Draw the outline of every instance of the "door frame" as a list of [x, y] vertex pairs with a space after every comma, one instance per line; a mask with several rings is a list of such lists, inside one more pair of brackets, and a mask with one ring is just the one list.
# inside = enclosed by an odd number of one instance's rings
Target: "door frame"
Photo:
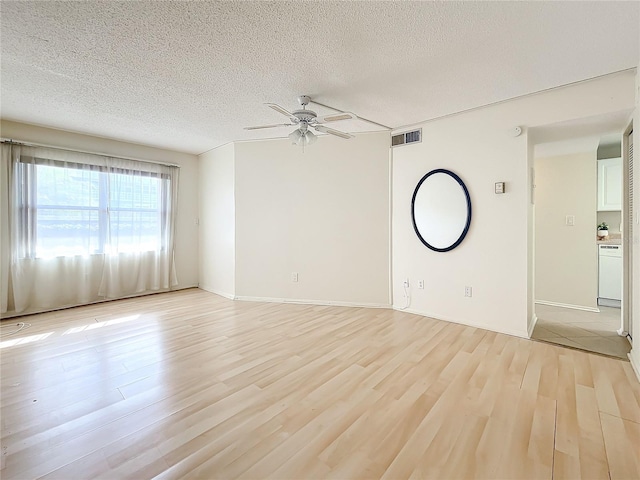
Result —
[[621, 327], [618, 331], [618, 334], [623, 336], [628, 335], [632, 338], [632, 327], [631, 320], [633, 317], [632, 307], [633, 301], [632, 289], [633, 281], [633, 248], [632, 231], [633, 225], [632, 221], [629, 217], [629, 208], [630, 204], [629, 187], [631, 179], [629, 177], [629, 148], [630, 140], [633, 130], [633, 114], [628, 121], [622, 136], [621, 152], [622, 158], [623, 196], [622, 200], [623, 248], [623, 268], [621, 314]]

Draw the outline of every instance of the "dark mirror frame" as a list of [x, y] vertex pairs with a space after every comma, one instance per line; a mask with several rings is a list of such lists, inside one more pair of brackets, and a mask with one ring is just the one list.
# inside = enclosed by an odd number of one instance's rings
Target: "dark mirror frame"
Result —
[[[445, 169], [434, 169], [423, 176], [417, 185], [412, 196], [411, 207], [411, 214], [414, 231], [422, 243], [431, 250], [438, 252], [447, 252], [457, 247], [464, 239], [470, 227], [472, 212], [471, 201], [468, 189], [460, 177], [452, 171]], [[457, 240], [449, 246], [444, 248], [439, 248], [429, 244], [420, 233], [416, 224], [415, 213], [415, 199], [420, 188], [426, 179], [435, 174], [439, 174], [440, 173], [447, 174], [453, 178], [461, 187], [466, 198], [467, 210], [467, 217], [465, 227]]]

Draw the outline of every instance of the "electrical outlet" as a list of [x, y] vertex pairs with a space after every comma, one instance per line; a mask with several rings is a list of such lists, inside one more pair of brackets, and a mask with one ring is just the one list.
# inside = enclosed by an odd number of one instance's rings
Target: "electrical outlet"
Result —
[[296, 272], [292, 272], [291, 275], [291, 281], [294, 282], [298, 282], [298, 273]]
[[409, 288], [410, 284], [409, 283], [409, 279], [405, 279], [403, 283], [403, 286], [407, 288]]
[[420, 289], [424, 289], [424, 280], [419, 280], [418, 283], [418, 288]]
[[472, 287], [470, 286], [466, 286], [465, 289], [464, 293], [465, 297], [472, 297]]

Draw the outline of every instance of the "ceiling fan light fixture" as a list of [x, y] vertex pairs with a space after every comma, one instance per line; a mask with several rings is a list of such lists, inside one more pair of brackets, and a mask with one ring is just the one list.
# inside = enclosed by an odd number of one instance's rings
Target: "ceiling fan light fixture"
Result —
[[292, 142], [293, 145], [301, 146], [303, 147], [311, 144], [317, 141], [317, 136], [312, 133], [312, 132], [308, 130], [304, 131], [301, 129], [295, 129], [288, 137]]
[[317, 141], [317, 136], [312, 133], [311, 131], [307, 131], [304, 135], [305, 143], [306, 141], [305, 145], [309, 145]]
[[298, 143], [302, 136], [302, 131], [301, 133], [299, 129], [295, 129], [292, 133], [288, 135], [288, 137], [292, 142], [293, 145], [298, 145]]

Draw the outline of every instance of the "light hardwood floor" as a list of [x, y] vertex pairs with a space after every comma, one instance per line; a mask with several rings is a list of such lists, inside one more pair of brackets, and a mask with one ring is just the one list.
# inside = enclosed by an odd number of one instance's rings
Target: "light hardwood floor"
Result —
[[[236, 302], [195, 289], [23, 317], [32, 327], [1, 340], [2, 478], [251, 478], [258, 479], [365, 478], [640, 479], [640, 386], [628, 362], [391, 310]], [[16, 318], [2, 322], [2, 333], [11, 330]]]

